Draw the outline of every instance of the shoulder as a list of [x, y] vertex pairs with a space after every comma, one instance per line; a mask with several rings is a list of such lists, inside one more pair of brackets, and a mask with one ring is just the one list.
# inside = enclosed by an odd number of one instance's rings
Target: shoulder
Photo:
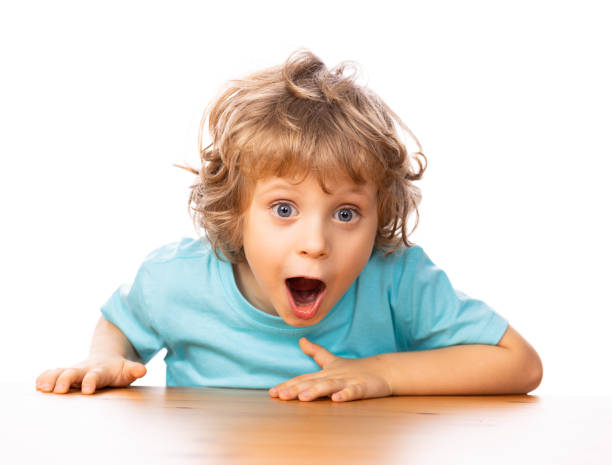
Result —
[[399, 272], [408, 267], [416, 268], [422, 265], [424, 261], [428, 261], [429, 257], [425, 253], [421, 246], [415, 244], [410, 247], [403, 245], [394, 252], [390, 254], [379, 248], [375, 248], [367, 265], [378, 270], [383, 270], [387, 269]]
[[163, 245], [149, 253], [142, 264], [161, 264], [179, 261], [198, 259], [203, 259], [215, 254], [212, 254], [210, 245], [206, 239], [185, 237], [177, 241]]
[[393, 296], [410, 292], [417, 286], [431, 280], [437, 269], [421, 246], [414, 244], [410, 247], [403, 245], [391, 254], [387, 254], [384, 250], [375, 248], [367, 265], [360, 276], [366, 280], [379, 283], [379, 285], [389, 289], [390, 295]]
[[188, 294], [199, 287], [202, 283], [216, 276], [218, 260], [205, 240], [186, 237], [174, 242], [162, 245], [148, 254], [142, 263], [138, 273], [141, 285], [160, 298], [165, 292], [174, 295], [178, 293]]

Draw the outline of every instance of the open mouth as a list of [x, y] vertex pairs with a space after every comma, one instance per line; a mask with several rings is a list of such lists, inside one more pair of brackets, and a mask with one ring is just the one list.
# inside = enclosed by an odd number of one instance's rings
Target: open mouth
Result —
[[326, 286], [324, 282], [318, 279], [302, 277], [286, 278], [286, 286], [291, 308], [294, 313], [298, 318], [307, 319], [313, 318], [318, 309], [325, 294]]

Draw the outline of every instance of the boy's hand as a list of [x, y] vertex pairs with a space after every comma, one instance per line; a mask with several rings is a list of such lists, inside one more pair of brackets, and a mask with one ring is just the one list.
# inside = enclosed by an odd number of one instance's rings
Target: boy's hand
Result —
[[270, 389], [269, 393], [271, 397], [278, 397], [283, 400], [290, 400], [296, 398], [303, 401], [310, 401], [322, 396], [330, 396], [333, 401], [346, 401], [379, 397], [384, 397], [392, 395], [392, 390], [388, 379], [385, 375], [382, 363], [379, 358], [373, 357], [350, 359], [337, 356], [331, 353], [321, 346], [311, 342], [305, 338], [301, 338], [299, 344], [303, 352], [314, 359], [317, 364], [323, 369], [319, 372], [302, 375], [284, 382]]
[[44, 392], [67, 393], [71, 386], [82, 387], [82, 394], [92, 394], [97, 389], [108, 386], [117, 387], [127, 386], [137, 379], [143, 377], [147, 370], [143, 364], [128, 360], [120, 356], [106, 355], [102, 356], [91, 356], [82, 362], [68, 368], [59, 368], [43, 372], [36, 380], [36, 389]]

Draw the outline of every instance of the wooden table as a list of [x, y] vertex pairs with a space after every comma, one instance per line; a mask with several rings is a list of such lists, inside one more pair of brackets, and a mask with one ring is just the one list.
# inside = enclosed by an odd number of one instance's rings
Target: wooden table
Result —
[[612, 398], [560, 398], [528, 396], [418, 397], [396, 397], [337, 403], [326, 398], [310, 402], [286, 401], [270, 398], [265, 390], [141, 387], [103, 390], [92, 396], [84, 396], [75, 390], [65, 395], [36, 392], [33, 378], [31, 386], [1, 384], [0, 425], [0, 462], [7, 464], [127, 463], [166, 464], [375, 464], [522, 464], [612, 464]]

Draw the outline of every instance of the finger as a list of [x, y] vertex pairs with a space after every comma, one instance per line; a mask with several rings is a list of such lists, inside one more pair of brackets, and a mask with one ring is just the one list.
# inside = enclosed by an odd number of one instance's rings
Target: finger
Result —
[[352, 384], [347, 386], [343, 389], [339, 391], [334, 393], [331, 397], [332, 401], [342, 402], [347, 401], [362, 399], [364, 398], [365, 389], [362, 384]]
[[47, 370], [40, 375], [37, 380], [37, 388], [44, 392], [49, 392], [53, 390], [55, 386], [56, 379], [66, 368], [55, 368], [57, 369]]
[[91, 385], [92, 381], [95, 381], [95, 384], [93, 385], [94, 389], [99, 389], [111, 385], [114, 378], [112, 369], [107, 366], [96, 366], [88, 370], [85, 375], [83, 379], [83, 384]]
[[276, 386], [269, 389], [269, 392], [272, 397], [276, 397], [284, 390], [289, 392], [294, 391], [297, 395], [296, 386], [301, 385], [306, 382], [313, 381], [323, 378], [324, 376], [321, 371], [318, 372], [301, 375], [286, 381]]
[[313, 358], [316, 363], [322, 368], [325, 368], [326, 365], [332, 362], [338, 358], [337, 356], [328, 351], [322, 346], [318, 344], [314, 343], [310, 341], [307, 338], [303, 337], [299, 341], [300, 347], [305, 354]]
[[140, 363], [127, 360], [123, 360], [117, 373], [112, 377], [109, 376], [110, 374], [107, 370], [101, 371], [98, 380], [102, 382], [103, 386], [122, 387], [128, 386], [130, 384], [136, 379], [145, 375], [146, 373], [146, 369], [144, 365]]
[[55, 386], [54, 393], [65, 393], [69, 391], [71, 386], [73, 383], [80, 384], [84, 374], [84, 370], [75, 368], [66, 368], [60, 375], [57, 379]]
[[147, 372], [146, 368], [143, 364], [136, 362], [126, 360], [122, 368], [120, 379], [116, 384], [123, 386], [131, 384], [135, 380], [144, 376]]
[[143, 377], [147, 372], [146, 366], [142, 364], [137, 362], [133, 362], [129, 361], [130, 366], [129, 368], [131, 376], [135, 379], [137, 379]]
[[315, 380], [305, 380], [300, 382], [284, 383], [284, 385], [279, 386], [278, 393], [278, 397], [283, 400], [289, 400], [293, 399], [297, 397], [299, 393], [310, 388], [314, 384]]
[[280, 384], [273, 387], [268, 391], [272, 392], [276, 393], [282, 389], [286, 389], [291, 386], [304, 381], [308, 379], [308, 377], [312, 377], [315, 373], [308, 373], [310, 374], [306, 374], [300, 375], [294, 378], [292, 378]]
[[346, 381], [342, 379], [327, 379], [314, 383], [308, 387], [299, 391], [298, 396], [299, 400], [306, 401], [310, 401], [320, 397], [330, 396], [334, 393], [341, 390], [346, 387]]
[[99, 385], [97, 374], [94, 370], [90, 370], [84, 377], [82, 383], [82, 394], [92, 394], [96, 391], [96, 386]]

